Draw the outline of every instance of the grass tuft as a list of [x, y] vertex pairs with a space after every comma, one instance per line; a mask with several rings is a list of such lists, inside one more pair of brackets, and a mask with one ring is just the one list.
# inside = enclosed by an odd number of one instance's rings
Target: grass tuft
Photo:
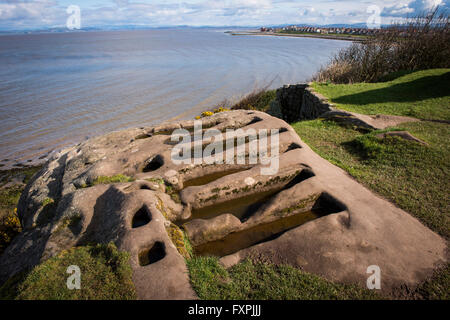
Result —
[[104, 184], [123, 183], [129, 182], [133, 182], [134, 180], [134, 178], [133, 178], [120, 174], [118, 175], [108, 177], [106, 176], [102, 176], [98, 177], [94, 180], [93, 185]]
[[236, 110], [243, 109], [248, 110], [268, 111], [270, 107], [270, 103], [276, 98], [276, 90], [267, 90], [267, 88], [263, 88], [255, 91], [242, 98], [240, 101], [233, 105], [231, 109]]
[[337, 284], [287, 265], [274, 265], [246, 260], [227, 270], [221, 265], [217, 258], [209, 257], [198, 257], [187, 261], [190, 272], [192, 285], [201, 299], [208, 300], [224, 299], [229, 300], [311, 300], [362, 299], [378, 299], [383, 298], [374, 292], [351, 285]]
[[4, 171], [0, 171], [1, 178], [0, 179], [0, 255], [1, 255], [14, 238], [22, 231], [20, 222], [17, 213], [17, 205], [22, 192], [24, 189], [24, 185], [17, 185], [9, 187], [4, 187], [8, 182], [16, 176], [24, 176], [24, 184], [28, 183], [32, 178], [42, 167], [26, 167], [28, 168], [15, 169]]
[[[21, 300], [126, 300], [137, 299], [132, 279], [132, 272], [129, 262], [129, 254], [118, 250], [114, 244], [105, 245], [99, 245], [73, 248], [63, 252], [39, 265], [30, 272], [13, 277], [0, 290], [0, 298], [8, 300], [14, 299]], [[67, 280], [70, 275], [66, 272], [68, 267], [74, 265], [78, 266], [81, 271], [81, 290], [68, 290], [67, 285]]]

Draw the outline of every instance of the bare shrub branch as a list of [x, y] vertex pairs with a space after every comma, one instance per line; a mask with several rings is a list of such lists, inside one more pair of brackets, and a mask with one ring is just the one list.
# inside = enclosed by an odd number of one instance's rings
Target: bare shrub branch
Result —
[[326, 67], [322, 67], [320, 71], [313, 77], [312, 81], [340, 83], [371, 82], [377, 81], [389, 73], [406, 70], [411, 71], [435, 68], [448, 68], [450, 64], [450, 41], [449, 18], [448, 14], [437, 7], [426, 13], [423, 13], [413, 18], [408, 19], [403, 23], [398, 23], [384, 29], [365, 42], [352, 44], [349, 48], [344, 49], [334, 56]]

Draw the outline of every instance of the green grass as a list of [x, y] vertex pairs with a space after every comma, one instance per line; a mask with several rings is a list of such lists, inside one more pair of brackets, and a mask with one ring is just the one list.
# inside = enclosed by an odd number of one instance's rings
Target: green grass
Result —
[[7, 170], [0, 171], [0, 177], [1, 175], [0, 182], [0, 186], [4, 185], [7, 181], [7, 179], [20, 174], [25, 176], [25, 178], [24, 182], [26, 183], [31, 180], [32, 177], [41, 169], [42, 169], [42, 166], [35, 166], [33, 167], [29, 167], [19, 168]]
[[276, 90], [269, 90], [264, 89], [260, 90], [257, 90], [249, 94], [243, 98], [238, 102], [231, 107], [231, 109], [236, 110], [240, 109], [251, 110], [266, 111], [270, 108], [270, 104], [276, 97]]
[[450, 169], [450, 148], [449, 143], [450, 129], [448, 124], [427, 122], [409, 123], [403, 124], [400, 129], [406, 130], [429, 144], [428, 146], [394, 137], [385, 139], [379, 139], [374, 136], [382, 131], [375, 131], [365, 134], [347, 127], [343, 127], [333, 122], [317, 120], [294, 123], [294, 128], [302, 139], [306, 143], [322, 157], [345, 170], [357, 180], [371, 189], [385, 197], [416, 217], [433, 230], [447, 238], [450, 236], [448, 191], [450, 187], [449, 179]]
[[110, 176], [112, 177], [102, 176], [98, 177], [94, 180], [93, 185], [104, 184], [123, 183], [130, 182], [134, 181], [134, 179], [130, 177], [119, 174], [120, 175]]
[[409, 73], [406, 72], [394, 74], [387, 77], [385, 82], [371, 83], [358, 83], [350, 85], [325, 83], [313, 83], [312, 85], [315, 91], [322, 94], [331, 100], [338, 108], [349, 111], [365, 114], [385, 114], [405, 116], [409, 116], [422, 119], [429, 119], [450, 120], [450, 69], [433, 69]]
[[[450, 140], [450, 128], [448, 123], [431, 122], [427, 121], [400, 124], [399, 128], [391, 128], [381, 131], [360, 132], [349, 126], [342, 126], [336, 123], [319, 119], [310, 121], [299, 122], [292, 125], [304, 142], [322, 157], [345, 170], [358, 181], [416, 217], [431, 229], [449, 240], [450, 234], [449, 218], [450, 214], [448, 192], [450, 188]], [[328, 98], [341, 109], [366, 114], [385, 114], [411, 116], [424, 119], [449, 120], [450, 112], [450, 69], [437, 69], [409, 73], [405, 72], [390, 75], [381, 83], [360, 83], [348, 85], [320, 84], [313, 83], [315, 90]], [[448, 291], [450, 274], [448, 265], [443, 269], [437, 270], [433, 278], [420, 285], [409, 297], [425, 299], [449, 299]], [[393, 130], [406, 130], [429, 145], [425, 145], [395, 137], [377, 139], [376, 134]]]
[[[450, 151], [448, 140], [449, 129], [447, 124], [425, 122], [404, 124], [400, 129], [404, 129], [427, 142], [430, 146], [424, 146], [415, 142], [405, 141], [395, 137], [381, 140], [375, 137], [378, 133], [387, 131], [375, 131], [364, 134], [352, 128], [344, 127], [329, 121], [314, 120], [292, 124], [304, 141], [323, 157], [347, 171], [359, 181], [414, 215], [435, 231], [448, 238], [450, 229], [448, 222], [449, 217], [447, 192], [450, 186], [448, 177], [450, 166], [448, 162]], [[357, 287], [337, 284], [288, 266], [279, 266], [248, 261], [239, 264], [229, 270], [225, 270], [218, 262], [216, 258], [196, 258], [188, 261], [192, 285], [201, 299], [379, 299], [383, 297]], [[448, 266], [442, 270], [438, 270], [434, 277], [409, 294], [401, 293], [401, 298], [440, 299], [448, 299], [449, 271]]]
[[[418, 218], [427, 226], [448, 239], [450, 235], [448, 198], [450, 165], [449, 125], [445, 123], [429, 122], [406, 123], [397, 128], [364, 132], [329, 121], [323, 121], [319, 119], [291, 124], [300, 137], [322, 157], [345, 170], [357, 180]], [[352, 286], [337, 284], [288, 266], [278, 266], [246, 260], [226, 271], [215, 258], [202, 258], [196, 257], [188, 261], [192, 285], [201, 299], [378, 299], [383, 298], [375, 293]], [[339, 108], [366, 114], [387, 114], [413, 116], [421, 118], [449, 120], [449, 69], [392, 74], [380, 83], [366, 83], [349, 85], [313, 84], [314, 88], [337, 104]], [[449, 266], [436, 271], [435, 275], [412, 292], [399, 292], [399, 297], [414, 299], [448, 299]], [[395, 137], [380, 139], [375, 135], [392, 130], [406, 130], [429, 144], [425, 145]]]
[[360, 288], [354, 285], [337, 284], [287, 265], [273, 265], [247, 260], [227, 270], [221, 266], [217, 258], [207, 257], [198, 257], [187, 261], [190, 272], [191, 282], [200, 299], [210, 300], [315, 300], [322, 299], [326, 300], [345, 299], [378, 299], [383, 298], [374, 292]]
[[23, 187], [19, 187], [17, 186], [10, 188], [0, 189], [0, 216], [3, 216], [13, 211], [16, 207], [20, 198], [21, 194], [23, 190]]
[[[419, 219], [424, 224], [448, 240], [450, 236], [450, 216], [448, 190], [450, 190], [450, 128], [448, 123], [424, 121], [400, 124], [399, 128], [361, 132], [349, 126], [343, 126], [333, 122], [318, 119], [291, 124], [303, 141], [322, 157], [345, 170], [358, 181]], [[361, 83], [346, 85], [324, 84], [312, 83], [315, 90], [331, 100], [338, 108], [364, 114], [385, 114], [411, 116], [423, 119], [450, 120], [450, 69], [435, 69], [410, 73], [406, 72], [389, 75], [382, 83]], [[425, 299], [449, 299], [450, 271], [448, 266], [436, 271], [434, 277], [422, 284], [406, 297]], [[425, 145], [395, 137], [379, 139], [375, 136], [383, 131], [406, 130], [429, 145]]]
[[[27, 274], [22, 274], [11, 279], [0, 289], [0, 299], [35, 300], [126, 300], [135, 299], [136, 295], [132, 279], [132, 272], [129, 262], [129, 253], [121, 252], [112, 244], [72, 248], [68, 251], [64, 251], [57, 256], [50, 259], [39, 265]], [[66, 273], [68, 266], [77, 265], [81, 271], [81, 290], [68, 290], [67, 285], [67, 280], [70, 274]]]
[[[445, 123], [427, 122], [405, 123], [397, 130], [405, 130], [428, 143], [428, 146], [396, 138], [380, 140], [374, 136], [382, 131], [375, 131], [364, 134], [349, 127], [341, 126], [333, 122], [314, 120], [292, 124], [294, 128], [302, 139], [319, 155], [347, 171], [359, 181], [415, 216], [432, 229], [448, 239], [450, 235], [448, 198], [450, 165], [448, 161], [450, 154], [449, 140], [450, 132], [449, 125]], [[345, 99], [351, 100], [352, 104], [339, 104], [339, 108], [367, 114], [376, 113], [406, 115], [415, 115], [420, 114], [425, 118], [448, 119], [450, 104], [449, 88], [450, 74], [449, 69], [436, 69], [410, 73], [394, 74], [387, 77], [387, 82], [375, 83], [361, 83], [350, 85], [314, 84], [316, 90], [334, 102]], [[376, 93], [379, 100], [386, 100], [382, 103], [374, 103]], [[429, 91], [421, 92], [422, 88]]]
[[20, 196], [24, 189], [24, 186], [20, 185], [4, 188], [5, 185], [14, 177], [20, 175], [25, 175], [24, 184], [29, 182], [35, 173], [41, 169], [41, 167], [27, 167], [29, 168], [14, 169], [0, 172], [1, 177], [0, 180], [0, 256], [16, 235], [21, 232], [21, 227], [20, 222], [17, 216], [16, 209]]
[[90, 185], [84, 185], [80, 187], [82, 188], [86, 188], [91, 187], [96, 185], [107, 184], [123, 183], [132, 182], [136, 179], [120, 174], [117, 175], [113, 176], [100, 176], [95, 179]]
[[[14, 186], [9, 188], [0, 188], [0, 217], [1, 216], [6, 213], [11, 212], [16, 208], [18, 202], [21, 194], [24, 188], [23, 186]], [[42, 167], [29, 167], [31, 168], [16, 169], [5, 171], [0, 171], [1, 178], [0, 179], [0, 187], [4, 186], [9, 180], [15, 176], [20, 175], [25, 175], [24, 184], [28, 183], [35, 173], [39, 171]]]
[[450, 264], [447, 264], [445, 267], [437, 271], [433, 276], [433, 277], [426, 281], [417, 288], [413, 293], [413, 297], [421, 299], [432, 300], [450, 300]]

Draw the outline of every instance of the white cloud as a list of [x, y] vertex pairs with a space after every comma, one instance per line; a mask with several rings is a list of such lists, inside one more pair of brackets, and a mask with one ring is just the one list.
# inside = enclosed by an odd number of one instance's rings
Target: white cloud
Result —
[[301, 15], [306, 16], [310, 15], [315, 13], [316, 11], [314, 7], [309, 7], [307, 8], [303, 10], [302, 9]]
[[124, 7], [128, 5], [129, 4], [129, 0], [113, 0], [113, 1], [116, 5], [120, 7]]
[[449, 0], [413, 0], [407, 2], [385, 7], [382, 13], [383, 16], [398, 17], [415, 16], [428, 11], [438, 6], [443, 9], [450, 9], [449, 4]]
[[385, 7], [382, 14], [385, 17], [398, 17], [417, 12], [437, 4], [446, 5], [450, 0], [372, 0], [368, 1], [348, 0], [228, 0], [221, 1], [211, 0], [109, 0], [0, 0], [0, 29], [27, 28], [41, 28], [59, 26], [64, 26], [67, 18], [65, 7], [68, 3], [81, 5], [82, 11], [82, 26], [102, 26], [131, 24], [153, 26], [168, 25], [251, 25], [255, 26], [277, 24], [297, 24], [316, 23], [321, 24], [366, 22], [368, 15], [366, 11], [369, 4], [377, 4], [381, 7]]
[[38, 0], [34, 1], [14, 0], [16, 1], [7, 0], [5, 1], [0, 1], [0, 26], [6, 27], [15, 25], [26, 26], [31, 26], [40, 25], [48, 23], [52, 24], [63, 18], [64, 11], [57, 7], [57, 2], [50, 0]]

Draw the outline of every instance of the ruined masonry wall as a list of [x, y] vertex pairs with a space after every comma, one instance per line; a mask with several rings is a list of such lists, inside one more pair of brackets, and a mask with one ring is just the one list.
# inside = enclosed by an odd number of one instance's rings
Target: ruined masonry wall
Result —
[[277, 90], [277, 102], [281, 111], [283, 120], [287, 121], [289, 123], [301, 120], [306, 120], [315, 119], [325, 112], [334, 110], [333, 105], [329, 104], [325, 97], [313, 91], [313, 89], [306, 84], [297, 84], [285, 86]]

